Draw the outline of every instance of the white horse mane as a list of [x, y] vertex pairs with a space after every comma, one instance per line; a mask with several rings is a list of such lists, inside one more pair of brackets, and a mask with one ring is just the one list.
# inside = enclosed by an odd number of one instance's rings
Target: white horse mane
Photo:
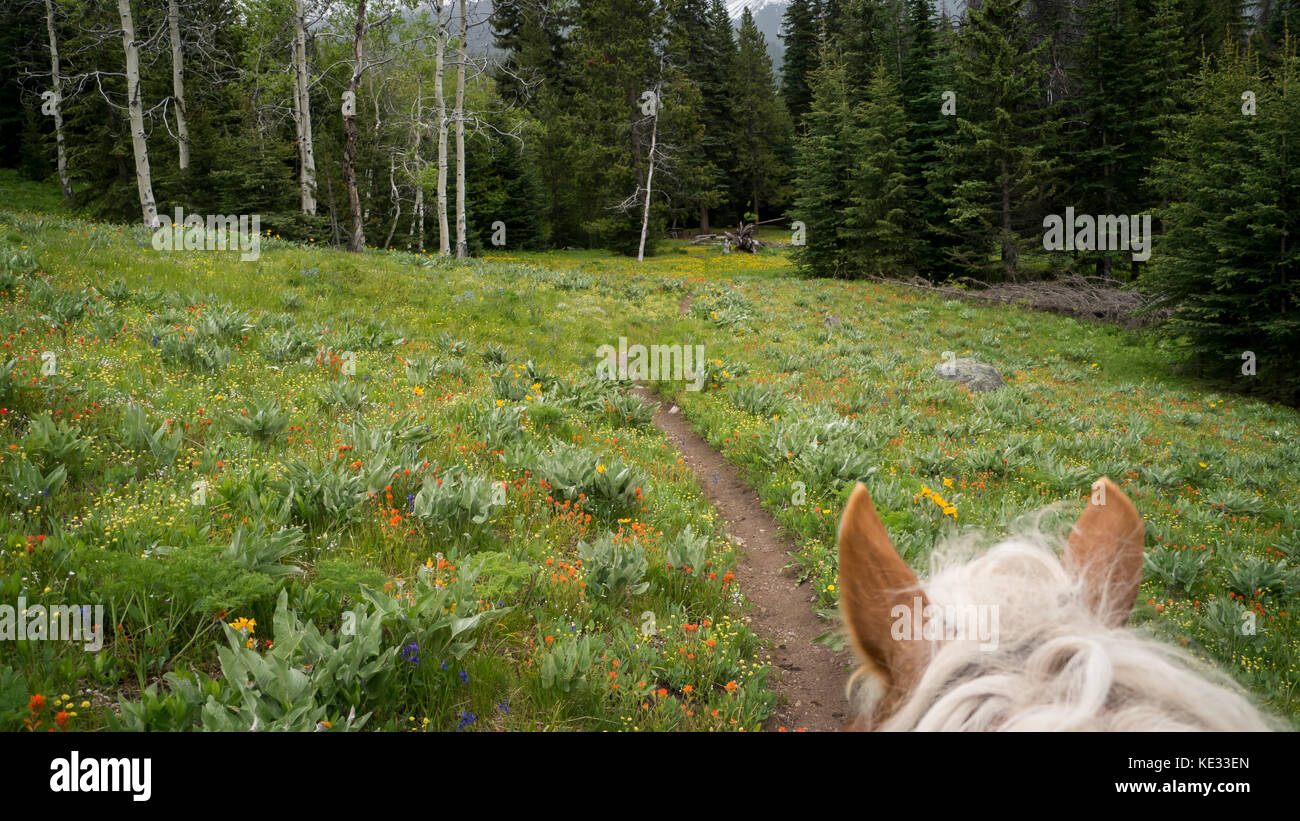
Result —
[[[930, 603], [948, 614], [996, 606], [997, 643], [958, 631], [956, 640], [930, 643], [928, 667], [895, 710], [873, 729], [890, 731], [1262, 731], [1281, 728], [1280, 722], [1261, 713], [1234, 680], [1185, 652], [1131, 628], [1109, 628], [1088, 606], [1081, 584], [1065, 567], [1042, 535], [1036, 531], [1002, 542], [978, 558], [970, 558], [974, 545], [964, 541], [935, 551], [930, 577], [922, 582]], [[856, 677], [849, 685], [866, 680], [855, 695], [864, 716], [871, 716], [883, 693], [870, 676]]]

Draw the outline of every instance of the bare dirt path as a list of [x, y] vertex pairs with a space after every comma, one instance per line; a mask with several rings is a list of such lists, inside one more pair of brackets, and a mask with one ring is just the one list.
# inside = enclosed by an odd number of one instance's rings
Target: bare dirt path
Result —
[[838, 653], [812, 640], [831, 628], [812, 612], [815, 595], [807, 584], [801, 584], [785, 572], [793, 545], [782, 537], [778, 522], [762, 507], [758, 496], [743, 479], [737, 469], [694, 433], [671, 400], [664, 401], [648, 389], [637, 387], [633, 391], [644, 400], [662, 402], [654, 423], [669, 437], [698, 478], [700, 485], [726, 523], [728, 535], [739, 544], [743, 558], [736, 578], [754, 610], [749, 619], [756, 632], [772, 642], [772, 675], [768, 684], [779, 698], [772, 715], [765, 723], [764, 730], [832, 731], [841, 729], [849, 719], [849, 707], [843, 691], [853, 664], [848, 653]]

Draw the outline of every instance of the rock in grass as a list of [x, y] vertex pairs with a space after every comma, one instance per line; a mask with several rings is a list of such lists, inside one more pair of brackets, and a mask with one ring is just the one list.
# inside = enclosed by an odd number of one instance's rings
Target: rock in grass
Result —
[[973, 391], [989, 391], [998, 389], [1005, 384], [999, 373], [994, 367], [972, 358], [960, 358], [953, 360], [946, 360], [935, 365], [935, 373], [941, 378], [966, 385]]

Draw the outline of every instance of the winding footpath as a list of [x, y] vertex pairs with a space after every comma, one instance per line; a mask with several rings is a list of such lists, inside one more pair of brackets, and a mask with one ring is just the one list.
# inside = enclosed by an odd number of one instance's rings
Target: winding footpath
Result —
[[[850, 652], [837, 652], [813, 640], [834, 627], [821, 621], [812, 610], [817, 597], [809, 585], [800, 583], [786, 572], [795, 545], [785, 537], [777, 520], [763, 508], [759, 496], [746, 484], [739, 471], [692, 430], [677, 406], [640, 385], [632, 391], [646, 401], [661, 403], [653, 421], [675, 446], [726, 525], [728, 537], [739, 546], [743, 558], [736, 572], [737, 580], [753, 610], [747, 618], [758, 634], [771, 642], [772, 673], [767, 684], [779, 698], [763, 729], [775, 731], [839, 731], [851, 718], [844, 688], [855, 665]], [[684, 314], [691, 301], [688, 295], [679, 306]]]

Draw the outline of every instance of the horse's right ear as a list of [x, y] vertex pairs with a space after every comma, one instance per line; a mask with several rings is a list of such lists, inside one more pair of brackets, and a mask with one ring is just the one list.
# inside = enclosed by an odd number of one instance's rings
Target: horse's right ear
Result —
[[1140, 586], [1143, 562], [1144, 527], [1142, 518], [1129, 498], [1109, 478], [1103, 477], [1093, 484], [1093, 492], [1087, 508], [1072, 529], [1065, 553], [1065, 565], [1082, 580], [1089, 605], [1102, 620], [1113, 627], [1122, 627], [1127, 620]]
[[886, 686], [886, 704], [908, 690], [924, 667], [928, 653], [921, 636], [893, 637], [892, 626], [902, 612], [910, 622], [918, 603], [923, 615], [927, 602], [917, 577], [897, 553], [865, 487], [859, 483], [854, 489], [842, 518], [839, 535], [839, 576], [841, 609], [856, 650], [868, 670], [881, 678]]

